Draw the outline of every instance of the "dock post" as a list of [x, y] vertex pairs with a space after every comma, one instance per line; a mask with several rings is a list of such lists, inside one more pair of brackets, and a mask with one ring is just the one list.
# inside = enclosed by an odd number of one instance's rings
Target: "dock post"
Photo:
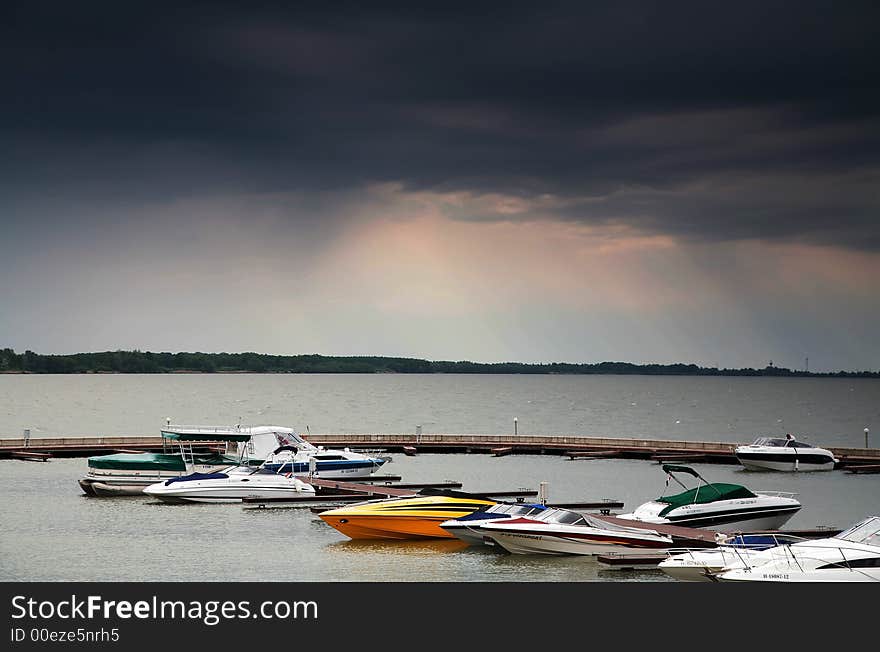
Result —
[[868, 442], [869, 428], [865, 426], [864, 430], [865, 440], [865, 447], [866, 449], [870, 446], [868, 446]]

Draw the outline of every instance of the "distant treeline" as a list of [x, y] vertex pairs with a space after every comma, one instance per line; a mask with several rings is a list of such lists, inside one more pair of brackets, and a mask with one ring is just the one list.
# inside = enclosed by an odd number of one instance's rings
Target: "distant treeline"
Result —
[[28, 351], [18, 355], [12, 348], [0, 349], [0, 372], [15, 373], [173, 373], [177, 372], [224, 373], [244, 372], [257, 373], [435, 373], [510, 374], [605, 374], [660, 375], [786, 376], [880, 377], [880, 371], [837, 372], [821, 373], [792, 370], [771, 365], [763, 368], [723, 369], [702, 367], [692, 364], [635, 364], [622, 362], [580, 363], [554, 363], [534, 364], [513, 362], [495, 363], [478, 363], [467, 361], [432, 361], [420, 359], [364, 356], [332, 356], [310, 355], [279, 356], [254, 353], [185, 353], [122, 351], [60, 355], [43, 355]]

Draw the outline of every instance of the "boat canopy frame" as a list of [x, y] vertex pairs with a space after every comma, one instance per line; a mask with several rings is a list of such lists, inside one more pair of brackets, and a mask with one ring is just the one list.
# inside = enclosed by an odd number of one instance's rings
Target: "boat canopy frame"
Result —
[[[659, 497], [656, 501], [668, 504], [659, 512], [658, 516], [664, 516], [672, 510], [690, 504], [699, 504], [712, 502], [716, 500], [723, 500], [739, 498], [753, 498], [757, 495], [742, 485], [726, 483], [710, 483], [694, 469], [685, 466], [668, 464], [662, 464], [662, 470], [667, 474], [667, 478], [671, 478], [684, 488], [683, 492], [672, 495]], [[689, 488], [676, 477], [674, 473], [684, 473], [697, 478], [700, 482], [696, 488]]]
[[175, 441], [191, 442], [194, 441], [212, 441], [235, 442], [248, 442], [252, 436], [248, 433], [194, 433], [163, 431], [161, 432], [163, 438]]

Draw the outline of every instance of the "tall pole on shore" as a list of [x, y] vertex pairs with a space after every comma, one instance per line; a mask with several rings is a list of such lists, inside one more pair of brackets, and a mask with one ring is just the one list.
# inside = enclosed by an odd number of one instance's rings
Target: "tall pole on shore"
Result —
[[514, 419], [514, 431], [515, 437], [517, 434], [518, 424], [518, 420], [515, 416]]
[[865, 440], [865, 447], [866, 449], [870, 446], [868, 446], [868, 442], [869, 428], [865, 426], [864, 430]]

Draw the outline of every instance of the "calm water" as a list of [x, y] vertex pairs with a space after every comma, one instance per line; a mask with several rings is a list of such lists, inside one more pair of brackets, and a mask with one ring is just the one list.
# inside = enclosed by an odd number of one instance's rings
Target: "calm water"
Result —
[[[165, 418], [196, 423], [274, 423], [317, 432], [412, 432], [421, 423], [424, 432], [497, 433], [510, 432], [516, 415], [520, 434], [571, 434], [749, 441], [757, 434], [791, 431], [821, 444], [862, 445], [866, 425], [879, 434], [880, 382], [872, 380], [622, 377], [496, 376], [207, 376], [0, 376], [0, 434], [16, 436], [29, 427], [33, 436], [156, 434]], [[76, 482], [86, 469], [85, 459], [57, 459], [47, 463], [0, 461], [4, 487], [0, 502], [0, 580], [33, 581], [97, 580], [294, 581], [667, 581], [662, 573], [610, 571], [587, 559], [509, 556], [450, 542], [358, 543], [349, 540], [304, 508], [255, 510], [236, 505], [165, 505], [146, 498], [93, 499], [83, 496]], [[664, 492], [664, 476], [656, 462], [630, 460], [571, 460], [558, 456], [423, 455], [395, 457], [385, 470], [412, 482], [458, 480], [470, 491], [531, 488], [548, 481], [551, 501], [619, 499], [628, 510]], [[743, 484], [752, 489], [796, 491], [804, 507], [789, 523], [789, 527], [844, 527], [867, 515], [880, 513], [880, 475], [854, 475], [840, 471], [806, 474], [745, 472], [735, 465], [693, 465], [710, 480]]]
[[420, 423], [424, 433], [512, 434], [515, 417], [519, 434], [642, 437], [740, 442], [751, 442], [757, 434], [792, 434], [824, 445], [863, 446], [865, 426], [880, 435], [880, 379], [856, 379], [611, 376], [361, 375], [216, 375], [0, 375], [0, 437], [21, 437], [23, 429], [30, 428], [32, 437], [63, 436], [157, 435], [168, 416], [173, 422], [207, 424], [270, 423], [318, 433], [412, 433]]

